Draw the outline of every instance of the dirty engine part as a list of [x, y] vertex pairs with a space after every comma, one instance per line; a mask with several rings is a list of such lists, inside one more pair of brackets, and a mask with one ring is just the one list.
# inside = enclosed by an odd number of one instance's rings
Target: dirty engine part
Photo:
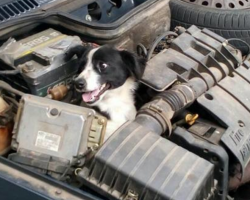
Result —
[[[211, 124], [209, 130], [213, 130], [210, 135], [197, 135], [210, 126], [205, 122], [199, 126], [199, 115], [185, 114], [186, 110], [197, 103], [206, 108], [199, 100], [206, 98], [208, 102], [212, 103], [216, 96], [226, 95], [224, 89], [219, 85], [228, 79], [234, 79], [239, 76], [239, 82], [234, 85], [247, 81], [247, 76], [249, 61], [243, 59], [240, 52], [228, 44], [226, 40], [206, 29], [201, 30], [193, 26], [187, 30], [182, 28], [176, 29], [179, 36], [173, 39], [168, 49], [164, 50], [151, 59], [148, 63], [142, 82], [159, 93], [150, 102], [145, 104], [139, 111], [135, 121], [127, 124], [120, 128], [100, 149], [91, 163], [83, 168], [79, 175], [86, 185], [90, 184], [92, 188], [112, 199], [129, 199], [131, 191], [139, 199], [154, 199], [156, 194], [162, 199], [174, 199], [178, 200], [189, 199], [208, 199], [225, 200], [228, 194], [229, 168], [238, 162], [229, 162], [229, 156], [237, 159], [241, 166], [243, 177], [246, 166], [249, 162], [249, 157], [247, 153], [241, 154], [243, 148], [248, 145], [248, 134], [242, 134], [237, 145], [231, 143], [240, 137], [232, 137], [233, 133], [230, 128], [234, 123], [226, 123], [225, 119], [232, 118], [230, 113], [223, 114], [224, 110], [220, 110], [218, 106], [224, 108], [223, 104], [229, 101], [222, 97], [223, 101], [217, 101], [215, 106], [205, 109], [214, 111], [212, 116], [222, 115], [216, 125]], [[162, 138], [162, 134], [173, 140], [174, 142], [208, 161], [207, 166], [212, 165], [214, 169], [212, 177], [205, 167], [201, 167], [204, 174], [195, 171], [196, 161], [180, 163], [185, 159], [180, 157], [175, 165], [171, 158], [179, 157], [172, 150], [176, 147], [170, 147], [171, 151], [163, 149], [169, 147], [173, 144]], [[172, 124], [173, 119], [182, 113], [185, 117], [185, 121], [190, 127], [189, 131], [192, 137], [188, 137], [180, 123]], [[191, 186], [194, 181], [186, 178], [194, 174], [203, 177], [210, 177], [209, 181], [210, 185], [199, 184]], [[249, 119], [247, 115], [240, 120], [240, 127], [244, 130], [246, 123], [243, 119]], [[208, 95], [218, 87], [223, 90], [223, 94], [218, 92], [214, 95]], [[180, 186], [187, 185], [198, 190], [195, 191], [190, 189], [181, 190]], [[236, 102], [236, 95], [234, 95], [234, 102], [240, 112], [245, 113]], [[216, 137], [216, 131], [222, 133], [221, 137]], [[227, 105], [229, 109], [234, 110], [234, 105]], [[180, 169], [185, 169], [185, 172], [177, 172], [181, 164]], [[161, 159], [157, 160], [163, 153], [167, 153]], [[157, 178], [166, 176], [164, 181]], [[174, 175], [175, 173], [182, 174], [181, 177]], [[169, 182], [171, 180], [171, 186], [165, 187]], [[180, 139], [175, 140], [177, 133]], [[240, 90], [234, 90], [231, 83], [232, 92]], [[243, 94], [248, 96], [247, 91]], [[190, 195], [185, 194], [188, 190]]]
[[[184, 126], [176, 124], [170, 138], [172, 141], [206, 159], [215, 165], [215, 178], [218, 182], [218, 199], [225, 199], [228, 191], [229, 169], [234, 168], [234, 165], [240, 164], [241, 168], [241, 173], [240, 177], [244, 178], [244, 173], [250, 159], [249, 147], [250, 135], [247, 133], [249, 129], [249, 104], [247, 99], [250, 97], [248, 90], [250, 82], [250, 74], [249, 70], [250, 66], [249, 60], [242, 58], [240, 51], [228, 44], [227, 40], [212, 32], [206, 29], [201, 30], [194, 26], [186, 29], [179, 27], [176, 30], [179, 36], [171, 42], [169, 48], [164, 50], [151, 59], [148, 63], [142, 82], [150, 87], [154, 90], [162, 93], [159, 96], [165, 101], [170, 103], [172, 109], [177, 110], [171, 115], [168, 111], [168, 115], [175, 116], [182, 114], [185, 119], [184, 110], [179, 108], [187, 108], [188, 104], [187, 91], [193, 91], [193, 100], [189, 106], [192, 106], [191, 110], [201, 116], [198, 120], [194, 120], [191, 124]], [[186, 88], [185, 92], [175, 88], [182, 88]], [[170, 87], [173, 87], [166, 92], [162, 92]], [[162, 110], [165, 111], [166, 107], [165, 105]], [[152, 113], [152, 109], [147, 111]], [[229, 156], [231, 160], [229, 164]]]
[[[69, 36], [61, 33], [51, 28], [41, 32], [18, 41], [10, 38], [0, 49], [0, 59], [6, 64], [1, 66], [0, 74], [1, 79], [12, 85], [15, 88], [25, 92], [40, 96], [46, 96], [51, 88], [60, 85], [66, 85], [70, 84], [77, 71], [76, 59], [73, 59], [65, 63], [63, 59], [64, 53], [73, 46], [82, 44], [82, 42], [78, 36]], [[9, 72], [13, 71], [13, 74], [2, 74], [7, 70]]]
[[61, 180], [74, 172], [74, 169], [83, 165], [85, 160], [91, 151], [97, 148], [102, 144], [106, 126], [106, 118], [103, 117], [96, 114], [94, 110], [89, 109], [47, 99], [30, 95], [24, 95], [21, 100], [13, 133], [12, 148], [18, 152], [9, 155], [9, 159], [45, 174], [48, 174], [53, 177]]
[[214, 168], [212, 164], [205, 160], [165, 139], [136, 122], [126, 124], [110, 137], [99, 150], [90, 164], [84, 167], [78, 174], [79, 178], [83, 181], [86, 186], [91, 186], [97, 192], [110, 199], [131, 200], [129, 199], [137, 200], [141, 199], [146, 200], [158, 199], [167, 200], [171, 199], [178, 200], [209, 200], [214, 198], [214, 192], [216, 189], [216, 183], [213, 178]]

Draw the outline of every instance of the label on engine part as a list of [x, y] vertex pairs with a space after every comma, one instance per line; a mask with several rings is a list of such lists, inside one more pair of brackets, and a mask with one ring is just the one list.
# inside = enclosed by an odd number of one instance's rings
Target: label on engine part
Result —
[[61, 137], [61, 136], [55, 134], [49, 133], [42, 131], [38, 131], [37, 137], [36, 140], [35, 146], [45, 149], [53, 151], [55, 151], [57, 152], [59, 148]]
[[250, 156], [250, 139], [248, 135], [248, 134], [241, 129], [236, 130], [238, 131], [232, 131], [230, 135], [229, 135], [233, 142], [237, 150], [240, 154], [243, 162], [246, 163], [248, 163]]

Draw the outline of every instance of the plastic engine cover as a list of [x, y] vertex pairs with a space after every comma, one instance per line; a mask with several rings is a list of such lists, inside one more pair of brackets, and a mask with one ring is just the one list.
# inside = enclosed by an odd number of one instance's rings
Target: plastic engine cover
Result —
[[135, 122], [133, 122], [120, 132], [115, 133], [102, 147], [95, 156], [92, 163], [81, 171], [79, 175], [86, 185], [91, 186], [96, 190], [111, 199], [136, 199], [147, 200], [158, 199], [193, 200], [210, 199], [213, 195], [214, 188], [213, 169], [213, 165], [207, 161], [163, 138], [145, 129], [140, 125]]
[[[195, 26], [191, 26], [190, 28], [185, 30], [176, 38], [172, 42], [169, 48], [159, 53], [149, 61], [143, 77], [142, 82], [155, 90], [160, 92], [168, 89], [171, 85], [177, 81], [187, 83], [191, 79], [195, 77], [202, 78], [206, 83], [208, 91], [196, 99], [200, 110], [200, 114], [206, 110], [224, 130], [218, 130], [218, 126], [214, 129], [206, 129], [213, 132], [204, 131], [204, 124], [199, 127], [197, 122], [190, 128], [190, 132], [177, 128], [172, 135], [172, 140], [179, 145], [210, 161], [216, 158], [215, 169], [215, 178], [218, 182], [220, 199], [225, 199], [228, 191], [228, 186], [229, 156], [234, 155], [234, 160], [241, 165], [242, 177], [244, 177], [246, 167], [250, 161], [250, 136], [249, 132], [250, 126], [250, 93], [249, 89], [250, 85], [250, 64], [249, 60], [243, 60], [238, 50], [228, 44], [226, 39], [206, 29], [201, 30]], [[191, 130], [194, 126], [198, 127], [196, 132]], [[206, 74], [210, 74], [211, 78], [206, 78]], [[192, 132], [194, 137], [190, 136]], [[196, 140], [197, 137], [201, 139]]]

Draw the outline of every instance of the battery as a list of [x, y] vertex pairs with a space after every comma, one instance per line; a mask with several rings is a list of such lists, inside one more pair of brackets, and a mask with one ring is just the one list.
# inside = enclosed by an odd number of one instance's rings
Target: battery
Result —
[[69, 61], [65, 62], [63, 58], [64, 58], [65, 52], [70, 48], [74, 46], [83, 44], [81, 40], [78, 36], [71, 36], [63, 34], [60, 32], [51, 28], [46, 30], [30, 36], [21, 40], [17, 41], [15, 45], [20, 49], [11, 55], [12, 63], [7, 63], [9, 67], [1, 70], [11, 69], [21, 67], [21, 74], [13, 76], [7, 76], [7, 75], [0, 77], [3, 79], [14, 87], [23, 91], [29, 93], [39, 96], [46, 96], [49, 90], [54, 87], [60, 85], [68, 85], [73, 79], [77, 72], [77, 59], [75, 58]]

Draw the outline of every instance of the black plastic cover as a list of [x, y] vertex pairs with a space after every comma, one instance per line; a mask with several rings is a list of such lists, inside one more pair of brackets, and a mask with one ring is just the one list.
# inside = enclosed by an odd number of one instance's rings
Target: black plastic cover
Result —
[[[242, 76], [235, 73], [233, 77], [227, 77], [217, 84], [219, 85], [211, 89], [205, 94], [198, 98], [198, 103], [208, 110], [219, 122], [227, 127], [227, 131], [223, 135], [221, 140], [235, 156], [241, 165], [243, 174], [246, 167], [250, 160], [250, 136], [249, 132], [250, 128], [250, 106], [249, 99], [250, 97], [249, 86], [250, 88], [249, 81], [242, 77]], [[246, 74], [250, 74], [248, 69]]]
[[111, 199], [122, 199], [128, 197], [133, 190], [133, 195], [142, 200], [162, 199], [187, 200], [194, 200], [209, 199], [213, 196], [214, 186], [214, 178], [213, 180], [214, 167], [211, 163], [182, 148], [167, 140], [145, 129], [135, 122], [129, 124], [124, 128], [113, 135], [111, 137], [96, 154], [91, 164], [82, 170], [79, 174], [84, 183]]
[[2, 0], [0, 4], [0, 23], [16, 18], [20, 17], [22, 15], [29, 14], [27, 13], [33, 12], [38, 9], [42, 6], [47, 5], [45, 4], [51, 3], [57, 1], [57, 0], [15, 0]]

